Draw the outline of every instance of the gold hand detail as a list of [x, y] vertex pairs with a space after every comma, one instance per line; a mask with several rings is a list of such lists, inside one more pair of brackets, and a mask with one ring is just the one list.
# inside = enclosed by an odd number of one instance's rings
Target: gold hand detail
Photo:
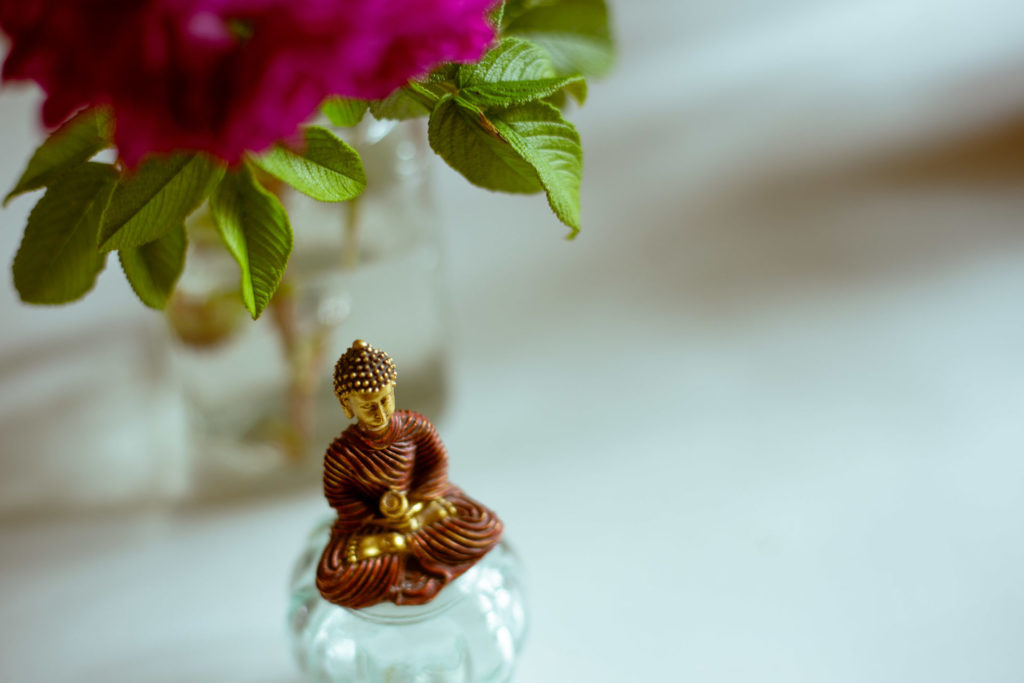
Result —
[[[398, 554], [408, 552], [409, 546], [405, 533], [412, 533], [448, 517], [456, 515], [457, 510], [451, 502], [441, 497], [418, 502], [409, 507], [403, 493], [397, 492], [406, 502], [406, 510], [400, 515], [370, 520], [370, 524], [396, 529], [392, 531], [352, 536], [347, 543], [345, 555], [348, 562], [352, 563], [386, 554]], [[383, 512], [385, 505], [382, 496], [381, 508]], [[393, 492], [389, 491], [385, 497]]]

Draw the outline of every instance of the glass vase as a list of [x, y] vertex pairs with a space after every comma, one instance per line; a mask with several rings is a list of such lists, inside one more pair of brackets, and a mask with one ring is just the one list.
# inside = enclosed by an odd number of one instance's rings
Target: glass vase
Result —
[[323, 600], [315, 585], [316, 568], [329, 536], [333, 518], [327, 518], [313, 530], [296, 564], [291, 585], [291, 596], [287, 618], [293, 652], [306, 680], [327, 683], [501, 683], [511, 680], [524, 640], [527, 626], [521, 564], [516, 555], [504, 541], [425, 605], [401, 606], [386, 602], [363, 609], [343, 608]]
[[361, 153], [368, 180], [366, 191], [354, 201], [333, 204], [317, 202], [268, 177], [260, 177], [266, 187], [277, 194], [288, 209], [294, 235], [294, 248], [282, 284], [259, 320], [250, 321], [239, 300], [239, 268], [220, 242], [207, 211], [198, 210], [189, 224], [190, 252], [185, 270], [166, 314], [174, 342], [172, 362], [187, 404], [192, 468], [190, 494], [202, 498], [259, 492], [318, 480], [323, 450], [348, 423], [331, 390], [332, 365], [355, 338], [364, 338], [389, 351], [400, 367], [402, 405], [439, 419], [445, 404], [447, 381], [445, 350], [446, 311], [440, 274], [439, 221], [428, 177], [427, 148], [422, 122], [377, 121], [369, 118], [356, 128], [337, 131]]

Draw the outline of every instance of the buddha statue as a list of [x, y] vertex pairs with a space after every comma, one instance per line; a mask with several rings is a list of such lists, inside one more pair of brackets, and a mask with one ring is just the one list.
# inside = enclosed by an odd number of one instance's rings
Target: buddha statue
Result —
[[499, 542], [504, 527], [492, 511], [467, 496], [447, 480], [447, 452], [431, 422], [418, 413], [395, 409], [396, 366], [388, 354], [358, 339], [337, 361], [334, 372], [334, 390], [346, 415], [357, 420], [332, 443], [325, 454], [323, 479], [325, 496], [337, 515], [317, 569], [316, 585], [325, 600], [344, 607], [363, 608], [388, 600], [400, 605], [424, 604], [434, 598], [443, 587], [469, 569]]

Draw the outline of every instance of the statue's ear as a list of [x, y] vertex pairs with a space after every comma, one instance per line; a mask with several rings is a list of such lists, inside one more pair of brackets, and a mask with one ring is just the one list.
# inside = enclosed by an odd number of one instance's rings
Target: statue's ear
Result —
[[353, 418], [355, 415], [350, 405], [348, 397], [343, 397], [338, 399], [346, 415], [349, 419]]

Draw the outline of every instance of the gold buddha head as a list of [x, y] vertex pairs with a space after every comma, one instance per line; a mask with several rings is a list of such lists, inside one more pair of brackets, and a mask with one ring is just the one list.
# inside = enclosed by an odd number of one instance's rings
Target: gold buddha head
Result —
[[397, 372], [394, 362], [387, 353], [371, 346], [358, 338], [339, 359], [334, 368], [334, 392], [348, 417], [357, 419], [361, 429], [372, 432], [380, 432], [387, 428], [395, 409], [394, 390], [397, 379]]

